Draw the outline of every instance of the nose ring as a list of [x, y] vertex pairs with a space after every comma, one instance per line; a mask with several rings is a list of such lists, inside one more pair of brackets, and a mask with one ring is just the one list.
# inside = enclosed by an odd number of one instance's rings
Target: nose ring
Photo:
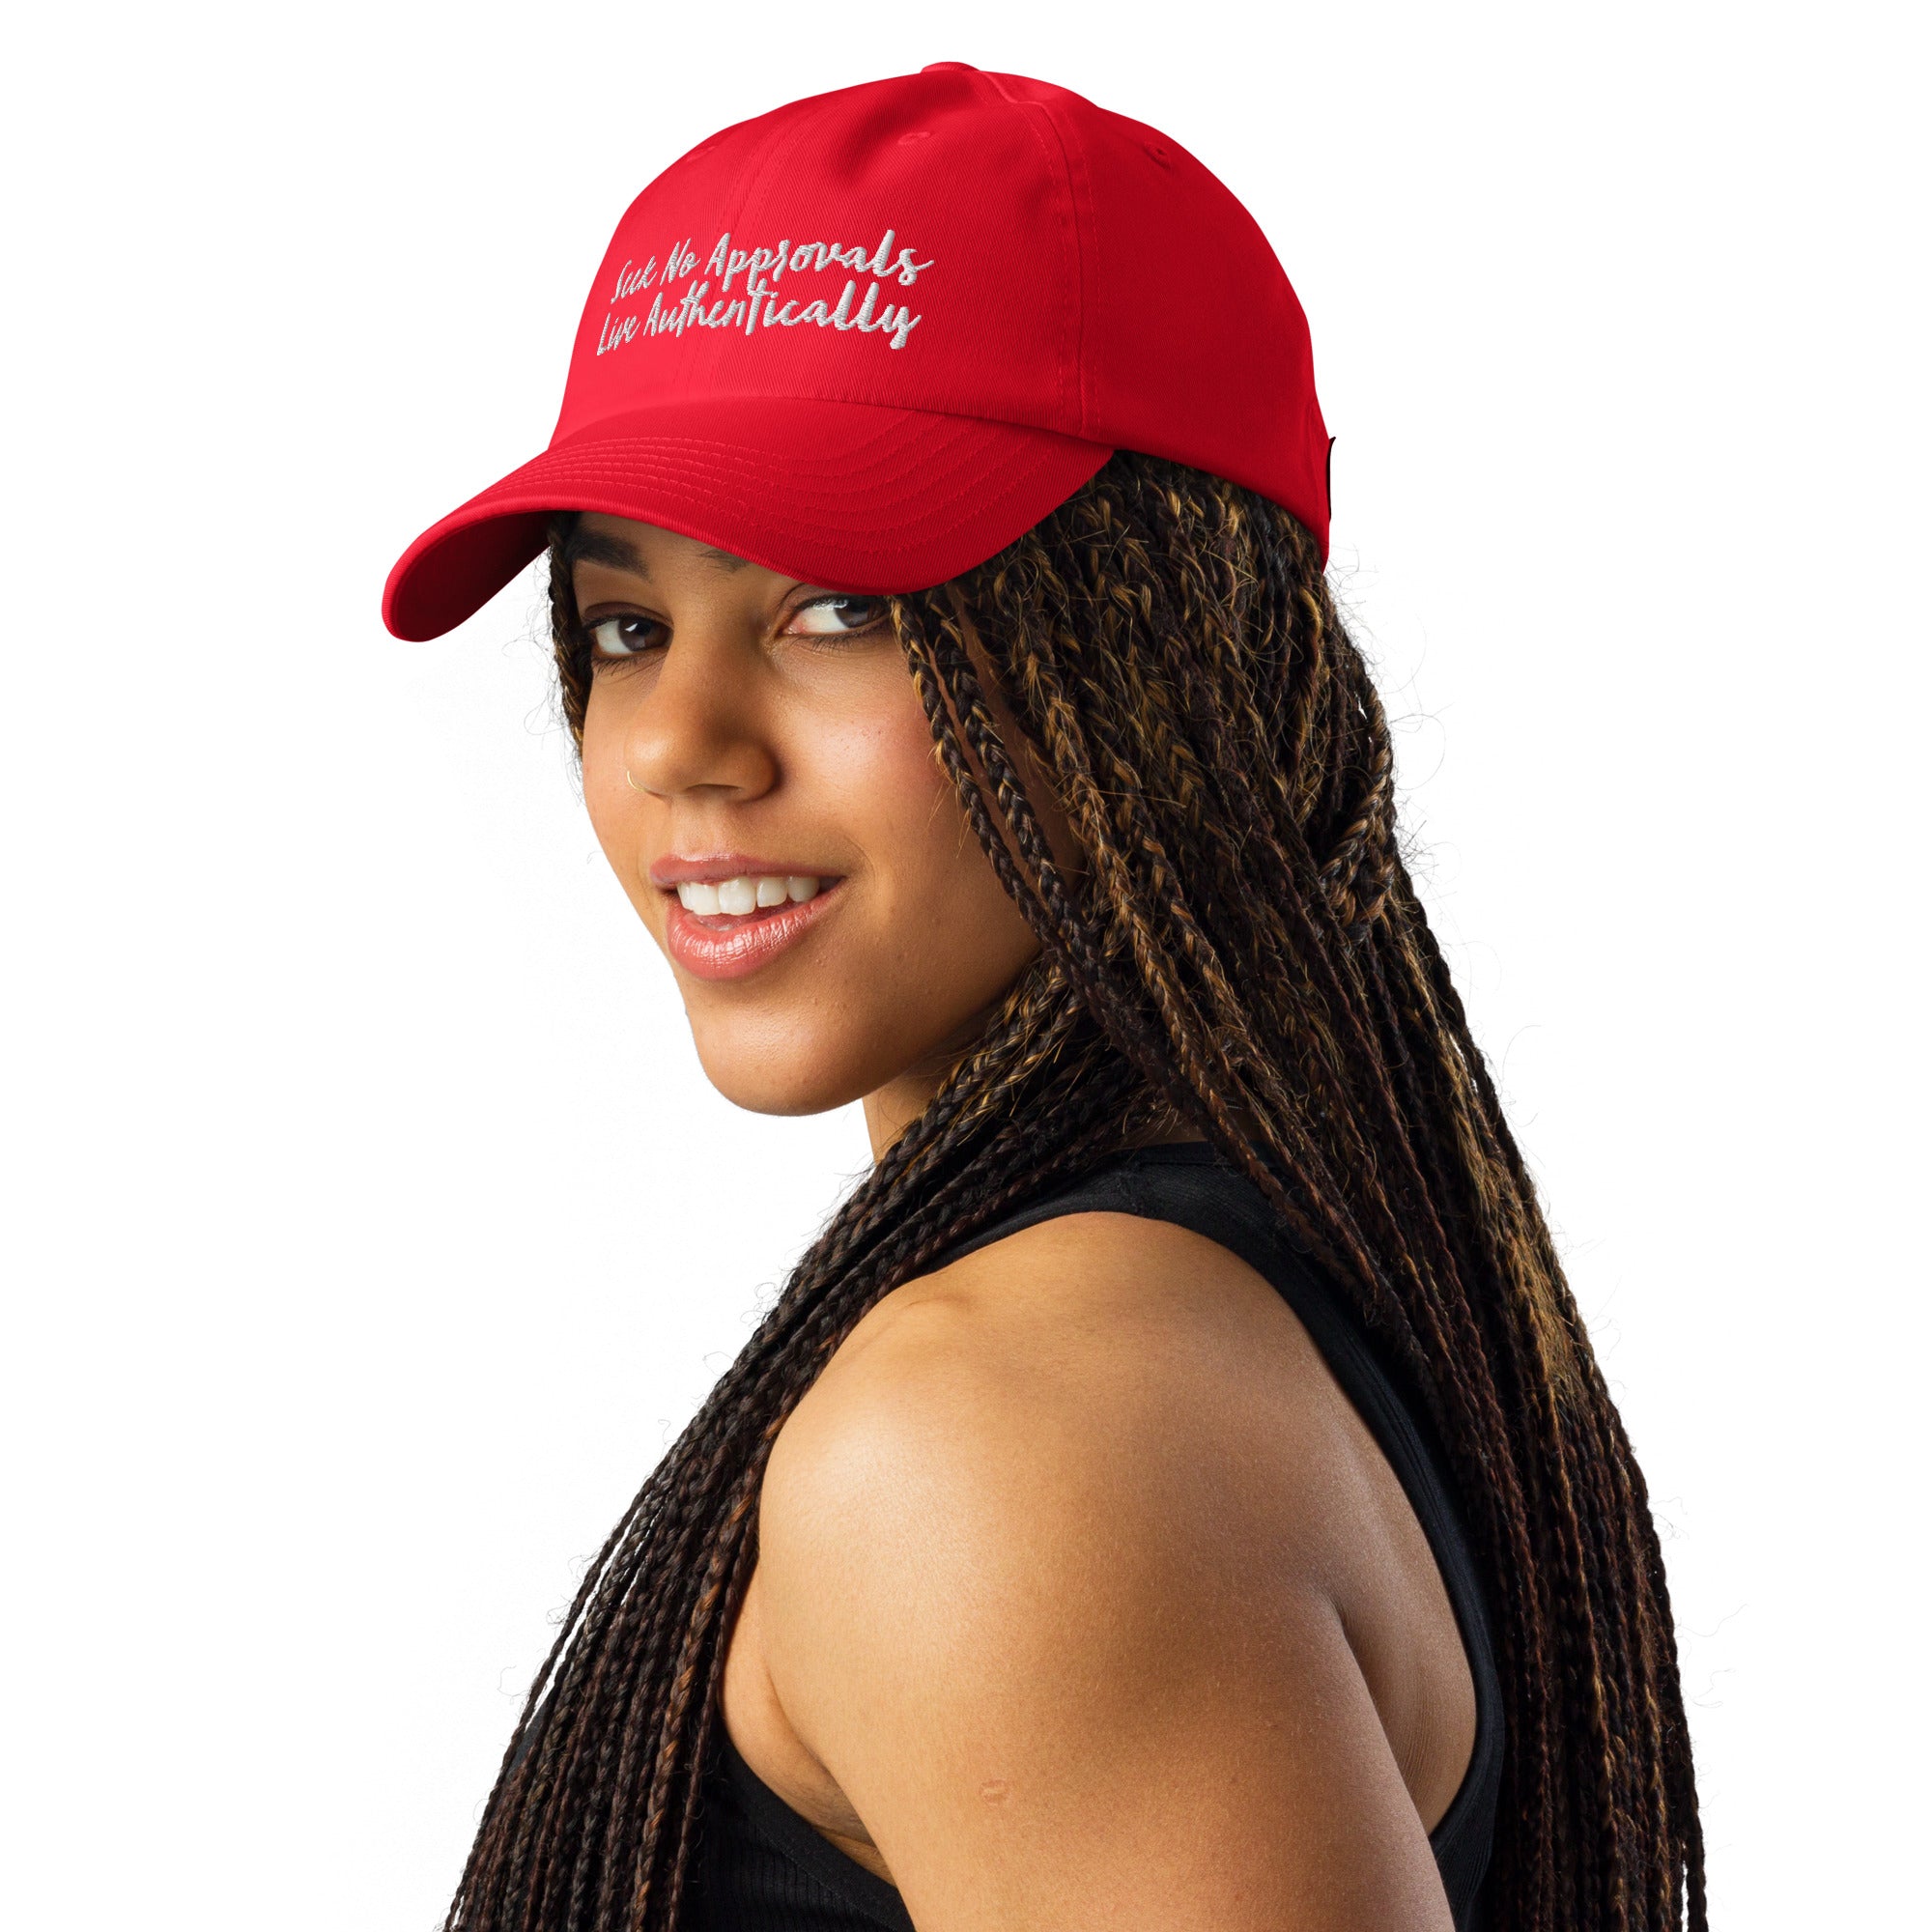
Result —
[[645, 793], [647, 788], [639, 786], [626, 764], [623, 769], [627, 784], [634, 791], [641, 794]]

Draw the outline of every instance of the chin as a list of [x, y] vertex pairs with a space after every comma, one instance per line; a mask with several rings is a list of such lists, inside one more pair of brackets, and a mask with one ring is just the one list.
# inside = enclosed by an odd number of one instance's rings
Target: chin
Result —
[[773, 1116], [803, 1116], [831, 1111], [860, 1098], [870, 1090], [857, 1067], [841, 1067], [834, 1058], [802, 1051], [775, 1054], [767, 1050], [708, 1046], [700, 1040], [697, 1048], [700, 1065], [714, 1088], [728, 1101], [745, 1111]]

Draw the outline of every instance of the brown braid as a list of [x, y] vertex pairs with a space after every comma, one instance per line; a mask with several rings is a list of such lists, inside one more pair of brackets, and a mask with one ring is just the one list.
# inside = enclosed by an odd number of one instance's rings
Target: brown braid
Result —
[[[1381, 706], [1329, 596], [1313, 540], [1284, 510], [1216, 478], [1124, 451], [1032, 532], [952, 584], [891, 600], [911, 677], [970, 825], [1043, 947], [975, 1047], [838, 1210], [599, 1553], [529, 1695], [447, 1921], [450, 1932], [674, 1932], [687, 1885], [727, 1639], [754, 1562], [757, 1490], [776, 1433], [863, 1313], [1006, 1208], [1091, 1166], [1163, 1117], [1192, 1122], [1261, 1189], [1292, 1236], [1329, 1271], [1420, 1387], [1449, 1455], [1488, 1577], [1509, 1726], [1488, 1907], [1498, 1932], [1705, 1927], [1701, 1843], [1664, 1575], [1644, 1490], [1481, 1054], [1395, 845], [1392, 759]], [[1077, 880], [1057, 867], [987, 695], [991, 683], [1049, 774], [1088, 863]], [[581, 747], [590, 666], [562, 563], [563, 517], [552, 547], [553, 631], [565, 715]]]

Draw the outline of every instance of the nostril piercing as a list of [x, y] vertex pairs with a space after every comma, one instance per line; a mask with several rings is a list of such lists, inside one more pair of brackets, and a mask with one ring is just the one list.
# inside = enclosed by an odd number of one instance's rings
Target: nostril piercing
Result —
[[647, 788], [639, 786], [626, 764], [624, 768], [624, 775], [628, 785], [634, 792], [644, 793]]

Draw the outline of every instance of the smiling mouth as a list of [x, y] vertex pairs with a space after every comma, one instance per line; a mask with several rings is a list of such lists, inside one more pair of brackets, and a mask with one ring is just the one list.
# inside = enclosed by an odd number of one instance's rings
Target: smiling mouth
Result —
[[697, 978], [712, 981], [737, 980], [757, 972], [799, 941], [842, 900], [839, 876], [760, 875], [711, 882], [687, 881], [666, 891], [669, 905], [665, 945], [674, 964]]
[[796, 903], [808, 903], [837, 879], [799, 874], [744, 874], [713, 882], [686, 881], [671, 889], [686, 912], [708, 918], [740, 918]]

